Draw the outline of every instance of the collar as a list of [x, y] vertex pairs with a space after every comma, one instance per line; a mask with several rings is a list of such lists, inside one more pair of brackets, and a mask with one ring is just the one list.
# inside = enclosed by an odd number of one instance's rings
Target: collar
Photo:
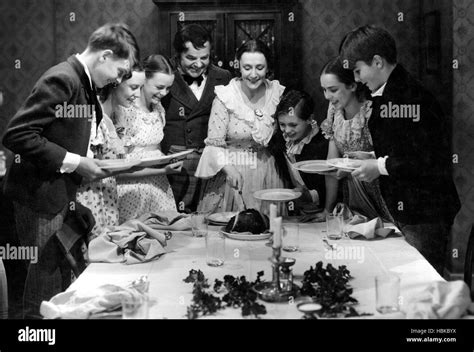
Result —
[[90, 85], [91, 89], [93, 86], [91, 76], [88, 67], [84, 61], [82, 59], [79, 54], [76, 54], [75, 56], [76, 58], [83, 67], [86, 74], [89, 80]]
[[376, 92], [372, 93], [371, 94], [372, 97], [382, 96], [385, 88], [387, 84], [387, 82], [385, 82]]

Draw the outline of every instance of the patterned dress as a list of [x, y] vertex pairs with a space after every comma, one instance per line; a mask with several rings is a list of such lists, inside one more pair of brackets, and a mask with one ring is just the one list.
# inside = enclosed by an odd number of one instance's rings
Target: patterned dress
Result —
[[[76, 195], [76, 200], [83, 205], [90, 209], [95, 219], [96, 223], [89, 238], [91, 240], [100, 234], [105, 227], [119, 225], [119, 215], [117, 186], [115, 177], [109, 177], [103, 179], [87, 183], [80, 186]], [[119, 155], [124, 153], [124, 147], [115, 130], [115, 127], [111, 119], [104, 113], [103, 117], [98, 127], [96, 135], [91, 138], [91, 145], [90, 149], [94, 152], [94, 158], [99, 159], [118, 159]]]
[[[136, 218], [148, 212], [156, 212], [170, 210], [176, 210], [175, 200], [169, 183], [166, 175], [158, 175], [154, 176], [147, 176], [126, 180], [118, 179], [117, 183], [119, 199], [119, 205], [120, 223]], [[130, 145], [130, 149], [126, 156], [127, 159], [137, 159], [161, 156], [164, 155], [159, 148], [163, 137], [163, 128], [165, 124], [165, 112], [161, 104], [157, 104], [152, 112], [145, 111], [135, 106], [125, 109], [120, 109], [120, 123], [124, 130], [124, 135], [128, 140], [127, 144]]]
[[[341, 156], [349, 152], [361, 151], [372, 152], [373, 148], [372, 140], [368, 126], [369, 119], [372, 112], [372, 101], [366, 101], [361, 107], [359, 113], [350, 120], [345, 119], [343, 110], [337, 109], [331, 104], [329, 105], [327, 117], [321, 124], [321, 129], [326, 138], [334, 141], [340, 155]], [[349, 175], [343, 181], [343, 191], [344, 203], [348, 204], [351, 209], [371, 218], [380, 217], [385, 220], [393, 222], [393, 219], [389, 212], [381, 193], [378, 180], [369, 183], [361, 181]]]
[[265, 81], [266, 88], [264, 109], [255, 110], [249, 106], [242, 95], [240, 79], [235, 78], [226, 86], [219, 86], [215, 88], [216, 97], [213, 103], [209, 122], [208, 135], [205, 141], [206, 146], [201, 157], [196, 173], [196, 177], [207, 178], [198, 207], [198, 211], [238, 211], [243, 209], [243, 204], [240, 196], [226, 181], [226, 176], [222, 169], [225, 165], [232, 165], [239, 171], [243, 178], [243, 184], [242, 195], [247, 208], [253, 208], [268, 213], [268, 205], [254, 198], [253, 193], [261, 189], [283, 188], [283, 182], [278, 175], [275, 166], [275, 161], [266, 148], [274, 130], [274, 122], [273, 115], [279, 102], [284, 89], [277, 81]]

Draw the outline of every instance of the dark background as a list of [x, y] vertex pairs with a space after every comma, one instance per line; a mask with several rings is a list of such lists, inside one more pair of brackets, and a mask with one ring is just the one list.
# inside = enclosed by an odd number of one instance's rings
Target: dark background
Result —
[[[291, 50], [279, 53], [287, 59], [290, 54], [292, 65], [283, 67], [288, 71], [279, 72], [281, 83], [288, 84], [282, 77], [290, 77], [313, 96], [316, 102], [316, 116], [319, 121], [325, 118], [327, 106], [319, 85], [319, 72], [326, 61], [337, 54], [340, 41], [346, 32], [358, 26], [370, 23], [382, 26], [392, 33], [398, 44], [400, 62], [432, 90], [441, 102], [447, 117], [452, 123], [453, 153], [458, 155], [458, 162], [453, 169], [455, 181], [463, 206], [456, 219], [452, 239], [452, 248], [457, 250], [451, 264], [453, 274], [462, 272], [467, 236], [474, 217], [474, 117], [474, 39], [474, 2], [461, 0], [296, 0], [295, 25], [298, 29], [298, 38], [290, 43], [282, 43]], [[0, 107], [0, 135], [4, 132], [7, 122], [14, 114], [41, 74], [51, 66], [84, 49], [91, 32], [104, 23], [112, 21], [122, 21], [128, 24], [136, 36], [142, 51], [142, 57], [169, 47], [169, 35], [159, 34], [163, 27], [162, 17], [165, 11], [161, 0], [137, 0], [0, 0], [0, 88], [4, 93], [5, 104]], [[201, 6], [213, 6], [217, 9], [242, 3], [238, 1], [199, 1], [176, 2], [175, 9], [185, 6], [194, 6], [198, 11]], [[259, 10], [276, 5], [279, 1], [252, 1]], [[459, 69], [453, 71], [452, 64], [453, 59], [459, 60]], [[21, 69], [14, 68], [16, 59], [21, 60]], [[400, 12], [404, 14], [403, 22], [398, 21]], [[76, 21], [70, 20], [73, 12]]]

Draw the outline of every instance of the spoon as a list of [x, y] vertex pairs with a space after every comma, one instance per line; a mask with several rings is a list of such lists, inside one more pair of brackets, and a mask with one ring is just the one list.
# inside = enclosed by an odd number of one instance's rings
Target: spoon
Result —
[[243, 204], [244, 208], [244, 210], [248, 210], [247, 209], [242, 193], [241, 189], [240, 191], [239, 189], [238, 194], [239, 194]]

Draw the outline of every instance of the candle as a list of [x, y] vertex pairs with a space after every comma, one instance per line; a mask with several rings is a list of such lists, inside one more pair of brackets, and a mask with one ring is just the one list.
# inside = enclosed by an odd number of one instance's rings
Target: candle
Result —
[[273, 228], [273, 248], [280, 248], [281, 246], [281, 230], [282, 218], [280, 217], [273, 219], [274, 230]]
[[270, 221], [270, 231], [273, 232], [274, 228], [274, 219], [276, 218], [277, 214], [277, 208], [276, 204], [271, 203], [269, 208], [270, 212], [269, 223]]

